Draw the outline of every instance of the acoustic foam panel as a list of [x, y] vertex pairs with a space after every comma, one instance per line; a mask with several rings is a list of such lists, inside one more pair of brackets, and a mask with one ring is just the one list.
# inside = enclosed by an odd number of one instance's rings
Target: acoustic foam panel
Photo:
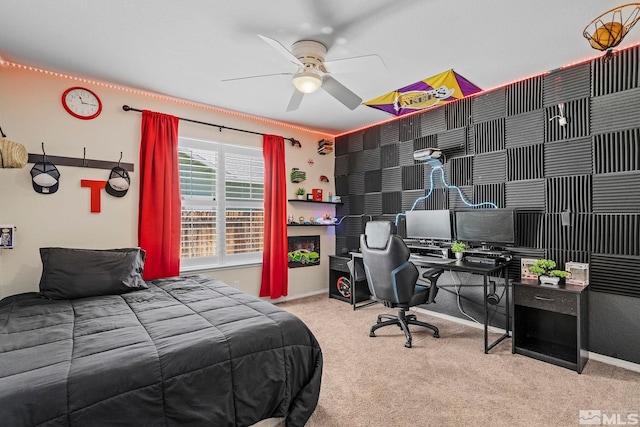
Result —
[[640, 257], [634, 256], [626, 256], [592, 253], [590, 263], [590, 291], [603, 292], [614, 294], [640, 298], [640, 279]]
[[569, 176], [546, 179], [547, 209], [547, 213], [560, 213], [568, 211], [572, 213], [579, 212], [591, 212], [592, 175], [579, 175], [575, 176]]
[[508, 181], [527, 180], [539, 179], [544, 177], [544, 144], [537, 144], [533, 145], [523, 146], [506, 149], [506, 176]]
[[640, 122], [640, 87], [622, 92], [618, 92], [607, 95], [591, 98], [591, 131], [595, 134], [637, 128]]
[[506, 150], [477, 154], [474, 156], [473, 165], [473, 184], [479, 184], [505, 182], [506, 178]]
[[450, 166], [447, 169], [448, 173], [447, 178], [449, 185], [458, 186], [469, 186], [473, 184], [473, 163], [474, 157], [472, 156], [453, 158], [448, 162]]
[[493, 120], [474, 124], [474, 152], [477, 154], [501, 150], [505, 148], [505, 119], [503, 118]]
[[545, 177], [576, 175], [590, 174], [593, 168], [592, 163], [592, 149], [591, 138], [587, 137], [572, 140], [555, 142], [549, 142], [544, 144], [544, 159]]
[[378, 170], [369, 171], [365, 172], [365, 193], [371, 193], [380, 192], [382, 189], [382, 170], [378, 169]]
[[383, 213], [382, 204], [382, 193], [369, 193], [365, 194], [365, 206], [364, 213], [373, 216], [380, 215]]
[[414, 144], [413, 140], [409, 141], [398, 143], [399, 166], [410, 166], [415, 164], [416, 162], [413, 157], [414, 148]]
[[377, 147], [372, 149], [365, 149], [363, 152], [363, 169], [366, 171], [380, 170], [381, 166], [380, 152], [380, 148]]
[[597, 174], [640, 170], [640, 128], [603, 134], [593, 136], [594, 173]]
[[593, 223], [592, 248], [593, 252], [607, 254], [640, 256], [640, 214], [593, 214]]
[[640, 213], [640, 172], [619, 172], [621, 173], [602, 174], [593, 176], [593, 189], [592, 200], [594, 213]]
[[390, 144], [394, 144], [399, 142], [399, 123], [397, 120], [389, 122], [380, 125], [380, 145]]
[[[446, 104], [445, 103], [445, 108], [438, 108], [438, 110], [443, 110], [441, 114], [446, 115], [446, 125], [445, 129], [451, 129], [466, 127], [472, 123], [473, 111], [473, 98], [463, 98], [463, 99]], [[437, 131], [444, 130], [444, 129], [440, 129]], [[428, 134], [423, 132], [423, 135]]]
[[346, 155], [349, 153], [349, 135], [343, 135], [336, 138], [335, 139], [334, 148], [334, 152], [335, 156], [339, 156]]
[[349, 155], [343, 155], [341, 156], [336, 156], [334, 164], [334, 176], [343, 176], [348, 175], [349, 171]]
[[411, 115], [411, 116], [403, 118], [399, 120], [399, 138], [401, 142], [408, 141], [412, 140], [421, 136], [421, 119], [420, 121], [421, 115]]
[[543, 109], [538, 109], [521, 114], [505, 117], [505, 148], [511, 148], [544, 143], [545, 117]]
[[421, 135], [428, 135], [437, 133], [443, 131], [447, 129], [447, 122], [445, 118], [445, 108], [434, 108], [428, 110], [421, 114]]
[[364, 181], [364, 172], [359, 172], [355, 173], [351, 173], [348, 177], [349, 177], [349, 195], [359, 195], [364, 194], [365, 190]]
[[401, 167], [402, 173], [402, 190], [409, 190], [422, 189], [424, 186], [424, 168], [423, 164], [418, 164], [410, 166], [405, 166]]
[[438, 148], [437, 135], [428, 135], [417, 138], [414, 141], [414, 151], [426, 148]]
[[411, 210], [414, 205], [416, 210], [425, 210], [425, 201], [423, 200], [419, 201], [416, 205], [417, 200], [425, 195], [424, 190], [413, 190], [411, 191], [403, 191], [401, 194], [401, 209], [398, 211], [405, 212]]
[[400, 167], [393, 168], [382, 169], [382, 192], [403, 191], [402, 184], [402, 171]]
[[534, 209], [544, 211], [545, 209], [545, 179], [538, 179], [536, 180], [512, 181], [508, 181], [505, 186], [505, 203], [507, 208], [517, 208]]
[[438, 147], [445, 155], [448, 160], [454, 157], [462, 156], [466, 154], [466, 145], [467, 141], [466, 132], [466, 128], [459, 128], [443, 132], [437, 135]]
[[380, 162], [382, 168], [388, 168], [395, 167], [399, 165], [399, 147], [397, 143], [392, 144], [384, 145], [380, 146]]
[[358, 131], [353, 133], [349, 134], [348, 149], [349, 153], [359, 152], [363, 150], [363, 137], [364, 131]]
[[[541, 249], [545, 248], [545, 214], [541, 212], [517, 210], [515, 223], [516, 233], [516, 246], [523, 248], [534, 248]], [[541, 259], [543, 256], [539, 256]]]
[[335, 185], [336, 195], [345, 196], [349, 194], [349, 178], [346, 174], [345, 176], [337, 176], [333, 179], [335, 179]]
[[544, 76], [543, 93], [543, 103], [544, 107], [552, 106], [562, 102], [566, 103], [576, 99], [589, 97], [591, 92], [591, 66], [588, 62], [580, 65], [555, 70]]
[[460, 193], [456, 190], [451, 190], [449, 193], [449, 209], [468, 208], [468, 205], [461, 199], [460, 192], [463, 195], [465, 200], [469, 203], [474, 203], [473, 194], [473, 186], [459, 186]]
[[572, 226], [563, 226], [562, 221], [561, 214], [546, 214], [546, 245], [547, 249], [561, 249], [566, 250], [591, 251], [592, 219], [592, 214], [588, 213], [576, 213], [572, 215]]
[[541, 109], [543, 105], [542, 98], [543, 76], [538, 76], [508, 85], [506, 89], [506, 115], [509, 116], [520, 114], [535, 110]]
[[355, 173], [364, 171], [364, 151], [354, 152], [350, 153], [348, 157], [349, 159], [349, 173]]
[[567, 121], [566, 125], [561, 125], [559, 117], [560, 113], [560, 108], [555, 105], [545, 108], [545, 141], [550, 142], [589, 136], [590, 134], [590, 102], [589, 98], [584, 98], [564, 103], [563, 110], [563, 114]]
[[363, 146], [364, 150], [368, 150], [377, 148], [380, 144], [380, 127], [377, 126], [364, 130], [363, 139]]
[[382, 212], [385, 214], [394, 214], [403, 211], [402, 202], [404, 193], [400, 191], [383, 193], [382, 194]]
[[471, 98], [473, 103], [472, 112], [473, 122], [475, 123], [482, 122], [505, 117], [506, 107], [505, 88], [501, 87], [490, 92], [481, 93]]
[[475, 203], [492, 203], [498, 206], [498, 208], [505, 208], [505, 203], [504, 199], [505, 195], [505, 183], [495, 183], [497, 184], [474, 185], [474, 197]]
[[591, 62], [592, 68], [592, 82], [591, 95], [596, 97], [640, 87], [640, 74], [638, 66], [640, 62], [640, 46], [634, 48], [621, 51], [610, 57], [607, 61], [599, 60], [595, 60]]

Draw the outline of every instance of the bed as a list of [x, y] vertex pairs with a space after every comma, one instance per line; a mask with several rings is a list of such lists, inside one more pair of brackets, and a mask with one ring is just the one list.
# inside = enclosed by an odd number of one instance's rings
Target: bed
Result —
[[[248, 295], [217, 280], [200, 274], [148, 281], [137, 280], [140, 286], [117, 292], [72, 298], [50, 298], [41, 280], [40, 291], [11, 296], [0, 300], [0, 424], [10, 426], [86, 426], [91, 425], [178, 426], [248, 426], [271, 417], [285, 417], [287, 426], [303, 426], [316, 408], [321, 383], [322, 353], [316, 339], [302, 321], [270, 303]], [[81, 280], [97, 281], [93, 265], [83, 268]], [[45, 258], [52, 262], [53, 255], [49, 253], [43, 260], [43, 281], [47, 269]]]

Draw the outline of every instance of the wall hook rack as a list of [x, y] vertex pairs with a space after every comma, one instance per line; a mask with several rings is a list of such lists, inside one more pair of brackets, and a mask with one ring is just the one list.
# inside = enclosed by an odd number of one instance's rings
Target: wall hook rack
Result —
[[86, 159], [86, 147], [84, 147], [84, 154], [82, 158], [67, 157], [59, 156], [48, 156], [45, 151], [44, 147], [44, 143], [42, 143], [42, 154], [28, 153], [28, 163], [36, 163], [42, 161], [49, 161], [57, 166], [62, 166], [85, 167], [97, 169], [105, 169], [109, 170], [115, 167], [120, 167], [129, 172], [134, 172], [134, 165], [131, 163], [121, 163], [122, 151], [118, 162], [90, 159]]

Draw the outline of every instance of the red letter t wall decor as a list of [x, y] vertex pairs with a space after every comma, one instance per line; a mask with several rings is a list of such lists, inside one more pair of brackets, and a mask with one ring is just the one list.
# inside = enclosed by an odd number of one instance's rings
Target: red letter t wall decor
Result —
[[101, 180], [86, 180], [82, 179], [81, 182], [81, 187], [89, 187], [91, 190], [91, 213], [99, 213], [101, 210], [101, 201], [100, 194], [102, 189], [105, 188], [107, 181]]

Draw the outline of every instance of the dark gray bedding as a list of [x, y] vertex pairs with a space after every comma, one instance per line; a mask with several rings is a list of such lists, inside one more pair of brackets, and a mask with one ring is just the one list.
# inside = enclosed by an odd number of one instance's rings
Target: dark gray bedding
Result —
[[69, 300], [48, 300], [34, 293], [16, 295], [0, 300], [0, 425], [7, 426], [217, 426], [246, 426], [270, 417], [287, 417], [287, 426], [303, 426], [316, 407], [321, 383], [322, 357], [320, 347], [308, 328], [296, 317], [266, 302], [203, 275], [147, 281], [149, 289], [122, 294]]

